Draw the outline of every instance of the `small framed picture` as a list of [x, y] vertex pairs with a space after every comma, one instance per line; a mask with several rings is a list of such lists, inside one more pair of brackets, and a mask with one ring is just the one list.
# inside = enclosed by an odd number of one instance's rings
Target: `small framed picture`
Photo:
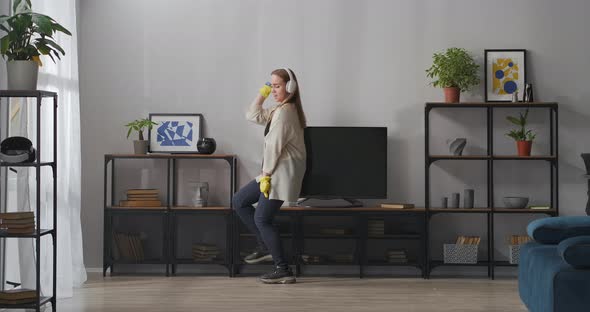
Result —
[[150, 113], [148, 118], [152, 121], [158, 124], [148, 131], [149, 143], [149, 152], [156, 153], [198, 153], [197, 148], [197, 142], [202, 136], [202, 114], [196, 114]]
[[495, 102], [512, 101], [513, 92], [518, 92], [518, 100], [522, 101], [524, 93], [524, 89], [526, 81], [526, 49], [509, 49], [505, 50], [493, 49], [486, 49], [484, 52], [484, 57], [485, 71], [484, 75], [485, 83], [485, 102]]

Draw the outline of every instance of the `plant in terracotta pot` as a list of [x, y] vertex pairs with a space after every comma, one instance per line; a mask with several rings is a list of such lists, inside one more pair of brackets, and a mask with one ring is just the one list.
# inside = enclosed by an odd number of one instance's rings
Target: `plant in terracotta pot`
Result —
[[520, 127], [519, 129], [512, 130], [508, 133], [506, 135], [514, 139], [517, 144], [518, 156], [530, 156], [531, 154], [532, 143], [536, 136], [529, 128], [527, 131], [526, 127], [529, 110], [527, 108], [524, 114], [520, 111], [519, 117], [507, 116], [507, 120], [511, 122], [511, 123]]
[[125, 125], [128, 129], [127, 136], [128, 139], [133, 130], [138, 132], [138, 140], [134, 140], [134, 150], [135, 154], [147, 154], [149, 142], [144, 139], [143, 132], [145, 128], [149, 129], [158, 124], [146, 118], [142, 119], [138, 119]]
[[479, 66], [464, 48], [448, 48], [444, 53], [434, 53], [433, 58], [433, 64], [430, 68], [426, 70], [427, 77], [435, 80], [430, 83], [435, 87], [443, 87], [445, 96], [445, 102], [450, 103], [458, 103], [460, 99], [460, 92], [468, 91], [474, 86], [478, 85], [480, 81], [478, 74]]
[[65, 56], [65, 51], [54, 40], [54, 35], [59, 32], [72, 36], [70, 32], [50, 17], [42, 14], [34, 13], [31, 8], [31, 0], [15, 0], [13, 4], [13, 16], [0, 15], [0, 29], [7, 34], [0, 39], [0, 53], [7, 62], [7, 83], [8, 89], [29, 90], [34, 90], [36, 89], [39, 66], [42, 66], [40, 55], [47, 55], [55, 62], [55, 57], [60, 59], [60, 54]]

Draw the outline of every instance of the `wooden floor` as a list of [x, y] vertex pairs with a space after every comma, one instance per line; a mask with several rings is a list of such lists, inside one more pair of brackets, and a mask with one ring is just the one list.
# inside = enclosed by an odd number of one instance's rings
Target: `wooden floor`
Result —
[[270, 285], [260, 284], [255, 277], [235, 277], [237, 278], [198, 276], [154, 277], [137, 277], [121, 276], [104, 278], [92, 275], [84, 287], [76, 290], [74, 298], [58, 300], [57, 310], [70, 312], [119, 311], [230, 311], [234, 312], [261, 311], [363, 311], [443, 312], [480, 311], [493, 312], [527, 311], [519, 299], [517, 291], [517, 283], [515, 279], [497, 280], [462, 278], [424, 280], [419, 278], [362, 278], [300, 277], [295, 285]]

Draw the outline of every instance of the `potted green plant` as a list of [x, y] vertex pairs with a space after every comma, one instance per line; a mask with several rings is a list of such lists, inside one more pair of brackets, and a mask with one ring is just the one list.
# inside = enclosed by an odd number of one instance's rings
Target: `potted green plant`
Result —
[[45, 15], [32, 12], [31, 5], [31, 0], [15, 0], [13, 6], [14, 15], [10, 16], [0, 15], [0, 29], [7, 34], [0, 39], [0, 53], [7, 62], [7, 85], [8, 89], [28, 90], [35, 90], [37, 85], [37, 78], [39, 67], [42, 65], [40, 55], [47, 55], [55, 62], [55, 57], [60, 58], [60, 54], [65, 56], [65, 51], [54, 41], [53, 37], [58, 31], [71, 36], [69, 31], [50, 17]]
[[443, 53], [434, 53], [432, 66], [426, 70], [427, 77], [435, 80], [430, 83], [435, 87], [442, 87], [444, 91], [446, 103], [458, 103], [460, 99], [460, 92], [467, 91], [479, 84], [480, 80], [478, 76], [478, 72], [479, 66], [465, 49], [453, 47], [448, 49]]
[[146, 118], [142, 119], [138, 119], [125, 125], [128, 129], [127, 136], [128, 139], [133, 130], [138, 132], [138, 140], [134, 140], [134, 150], [135, 154], [147, 154], [149, 142], [144, 139], [143, 132], [145, 128], [149, 129], [158, 124]]
[[517, 144], [518, 156], [530, 156], [531, 154], [532, 143], [536, 136], [529, 128], [527, 131], [526, 127], [529, 109], [526, 109], [525, 113], [520, 112], [519, 117], [507, 116], [507, 120], [511, 122], [511, 123], [520, 127], [519, 129], [512, 130], [508, 133], [506, 135], [514, 139]]

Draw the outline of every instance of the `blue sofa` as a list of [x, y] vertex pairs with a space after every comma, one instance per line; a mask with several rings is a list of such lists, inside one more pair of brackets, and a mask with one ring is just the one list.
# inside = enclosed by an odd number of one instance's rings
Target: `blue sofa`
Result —
[[518, 272], [520, 298], [531, 312], [590, 312], [590, 216], [566, 216], [535, 220], [528, 225], [527, 232], [535, 240], [521, 247]]

